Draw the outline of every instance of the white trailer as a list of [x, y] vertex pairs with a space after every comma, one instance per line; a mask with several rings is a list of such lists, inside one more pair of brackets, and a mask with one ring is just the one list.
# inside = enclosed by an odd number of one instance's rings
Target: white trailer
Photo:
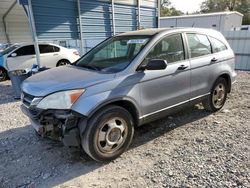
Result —
[[228, 12], [220, 12], [203, 14], [185, 15], [181, 16], [161, 17], [160, 20], [160, 27], [193, 27], [208, 28], [212, 28], [220, 31], [224, 31], [233, 30], [236, 28], [241, 27], [243, 15], [241, 13], [234, 11], [230, 12], [226, 11]]

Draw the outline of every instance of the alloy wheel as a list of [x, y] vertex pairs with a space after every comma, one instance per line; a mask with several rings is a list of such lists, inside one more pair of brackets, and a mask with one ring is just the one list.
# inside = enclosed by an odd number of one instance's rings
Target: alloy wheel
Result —
[[215, 108], [221, 108], [223, 105], [224, 101], [226, 94], [225, 96], [226, 91], [225, 86], [221, 83], [219, 84], [215, 87], [215, 88], [213, 92], [212, 101]]

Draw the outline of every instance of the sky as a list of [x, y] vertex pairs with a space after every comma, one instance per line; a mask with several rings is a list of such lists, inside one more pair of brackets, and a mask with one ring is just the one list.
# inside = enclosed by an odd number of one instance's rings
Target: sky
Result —
[[201, 3], [205, 0], [170, 0], [170, 1], [174, 7], [178, 10], [180, 10], [185, 13], [187, 12], [191, 13], [196, 11], [199, 10]]

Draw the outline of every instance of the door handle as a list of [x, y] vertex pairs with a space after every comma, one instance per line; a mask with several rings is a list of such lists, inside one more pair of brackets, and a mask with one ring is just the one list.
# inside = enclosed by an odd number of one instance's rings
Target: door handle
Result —
[[214, 57], [214, 58], [211, 59], [211, 62], [217, 62], [218, 60], [218, 59]]
[[184, 70], [189, 67], [185, 65], [180, 65], [178, 68], [178, 70]]
[[59, 54], [53, 54], [53, 56], [57, 56]]

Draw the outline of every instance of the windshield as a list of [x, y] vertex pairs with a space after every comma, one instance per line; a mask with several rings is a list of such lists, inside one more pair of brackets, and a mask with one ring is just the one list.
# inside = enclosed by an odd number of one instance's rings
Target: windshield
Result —
[[21, 45], [13, 45], [9, 47], [4, 50], [0, 53], [1, 55], [5, 55], [11, 52], [20, 46]]
[[142, 50], [149, 40], [149, 36], [120, 36], [116, 37], [113, 37], [105, 41], [94, 48], [88, 53], [79, 60], [77, 61], [76, 66], [87, 68], [104, 72], [118, 72], [126, 68], [140, 51]]

